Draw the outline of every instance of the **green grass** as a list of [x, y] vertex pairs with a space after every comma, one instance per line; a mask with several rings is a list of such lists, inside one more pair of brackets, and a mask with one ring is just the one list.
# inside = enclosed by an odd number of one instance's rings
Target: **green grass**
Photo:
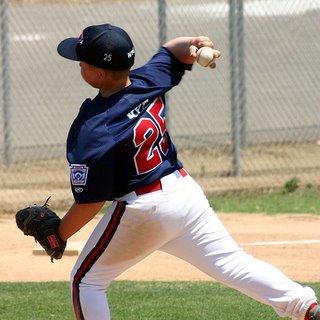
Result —
[[[158, 319], [169, 320], [179, 319], [188, 320], [231, 320], [275, 320], [279, 318], [270, 307], [261, 304], [235, 291], [215, 282], [160, 282], [138, 281], [114, 281], [108, 291], [108, 297], [113, 320], [154, 320]], [[72, 320], [71, 301], [68, 282], [18, 283], [2, 283], [0, 285], [0, 320], [46, 320], [51, 319]], [[320, 290], [320, 283], [310, 283], [310, 285], [319, 296]]]
[[243, 194], [237, 195], [214, 196], [209, 199], [211, 205], [215, 210], [217, 212], [235, 212], [258, 213], [266, 213], [270, 214], [281, 213], [303, 213], [320, 214], [320, 190], [316, 188], [297, 189], [290, 191], [284, 188], [283, 190], [266, 193]]
[[71, 306], [69, 289], [70, 285], [66, 282], [27, 283], [6, 283], [2, 282], [0, 285], [0, 319], [5, 320], [23, 319], [27, 320], [46, 319], [71, 319], [72, 311]]
[[[208, 198], [211, 205], [217, 213], [222, 212], [264, 213], [268, 214], [289, 213], [301, 213], [320, 214], [320, 188], [313, 187], [301, 188], [297, 185], [295, 179], [290, 179], [281, 190], [270, 192], [260, 192], [248, 194], [230, 194], [218, 196], [212, 196]], [[110, 204], [111, 203], [107, 203], [101, 210], [102, 215]]]

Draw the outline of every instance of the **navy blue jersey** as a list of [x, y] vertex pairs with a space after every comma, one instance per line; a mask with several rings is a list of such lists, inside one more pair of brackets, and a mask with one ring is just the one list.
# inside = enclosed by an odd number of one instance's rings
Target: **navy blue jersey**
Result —
[[131, 85], [109, 97], [105, 98], [98, 94], [93, 100], [89, 99], [85, 100], [81, 107], [78, 115], [71, 126], [67, 141], [67, 156], [70, 166], [72, 192], [77, 203], [90, 203], [114, 199], [152, 182], [182, 167], [177, 157], [176, 149], [170, 138], [166, 128], [165, 115], [165, 93], [179, 83], [185, 71], [191, 69], [191, 65], [184, 64], [177, 59], [165, 48], [161, 48], [157, 54], [145, 65], [130, 72]]

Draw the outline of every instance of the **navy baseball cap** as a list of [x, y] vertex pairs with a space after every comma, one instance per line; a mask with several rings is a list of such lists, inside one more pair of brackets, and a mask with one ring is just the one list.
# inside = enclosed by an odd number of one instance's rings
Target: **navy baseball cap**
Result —
[[82, 61], [101, 68], [109, 70], [122, 70], [129, 69], [133, 66], [135, 57], [135, 50], [132, 42], [129, 36], [122, 28], [108, 24], [103, 24], [101, 25], [95, 25], [85, 28], [82, 33], [78, 38], [68, 38], [60, 42], [57, 48], [58, 53], [65, 58], [76, 61]]

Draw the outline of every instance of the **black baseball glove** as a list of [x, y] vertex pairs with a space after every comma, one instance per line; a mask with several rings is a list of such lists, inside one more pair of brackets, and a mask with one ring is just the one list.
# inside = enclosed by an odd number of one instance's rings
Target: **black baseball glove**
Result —
[[46, 252], [51, 258], [51, 262], [53, 262], [53, 259], [61, 259], [63, 254], [66, 247], [66, 243], [61, 238], [58, 232], [58, 228], [61, 220], [55, 212], [48, 208], [47, 204], [50, 197], [49, 197], [43, 206], [37, 206], [29, 207], [19, 210], [16, 214], [16, 223], [19, 229], [21, 229], [25, 235], [34, 237], [36, 242], [37, 242], [44, 248]]

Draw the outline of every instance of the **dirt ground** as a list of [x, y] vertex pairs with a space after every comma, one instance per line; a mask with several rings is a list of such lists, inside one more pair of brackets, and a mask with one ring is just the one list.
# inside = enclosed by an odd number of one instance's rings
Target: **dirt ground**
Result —
[[[320, 260], [316, 254], [320, 249], [320, 217], [312, 215], [274, 215], [270, 216], [259, 214], [238, 214], [219, 214], [221, 219], [232, 235], [248, 253], [273, 264], [294, 280], [303, 282], [307, 281], [320, 282]], [[0, 268], [0, 281], [60, 281], [69, 280], [69, 274], [78, 255], [65, 255], [63, 259], [52, 263], [46, 255], [35, 255], [34, 248], [39, 248], [31, 237], [26, 237], [17, 229], [13, 216], [0, 216], [1, 261]], [[121, 275], [118, 279], [125, 280], [209, 280], [210, 278], [189, 264], [181, 260], [161, 252], [156, 252]], [[99, 219], [95, 219], [71, 238], [68, 245], [71, 249], [73, 245], [84, 242]]]

